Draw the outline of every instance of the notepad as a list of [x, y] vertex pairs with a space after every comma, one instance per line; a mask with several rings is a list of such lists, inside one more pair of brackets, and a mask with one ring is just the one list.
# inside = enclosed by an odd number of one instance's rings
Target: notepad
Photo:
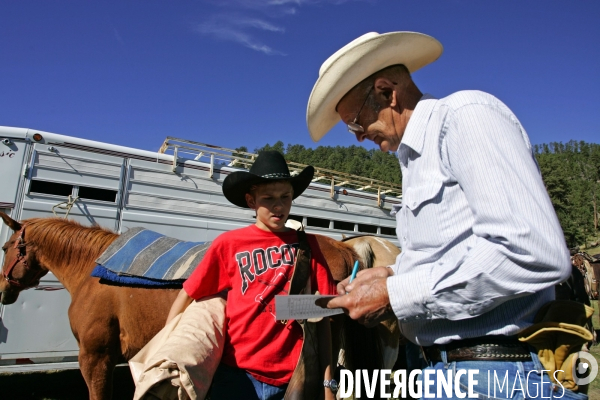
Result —
[[324, 317], [343, 313], [342, 308], [331, 309], [323, 308], [315, 304], [317, 299], [326, 298], [332, 298], [337, 296], [317, 295], [275, 295], [276, 317], [277, 320], [299, 320]]

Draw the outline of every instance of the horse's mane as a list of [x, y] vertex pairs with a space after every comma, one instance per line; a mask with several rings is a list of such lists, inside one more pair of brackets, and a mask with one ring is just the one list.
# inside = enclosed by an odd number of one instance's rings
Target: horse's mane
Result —
[[71, 265], [85, 265], [93, 262], [119, 235], [105, 228], [98, 226], [86, 227], [75, 221], [57, 218], [32, 218], [22, 222], [25, 227], [25, 243], [39, 249], [43, 248], [44, 257], [51, 262], [61, 262]]
[[[361, 260], [364, 264], [363, 268], [373, 268], [376, 256], [370, 241], [371, 240], [376, 237], [371, 234], [362, 234], [348, 237], [344, 237], [341, 242], [353, 241], [352, 246]], [[361, 240], [355, 240], [355, 239], [364, 238]]]
[[374, 266], [375, 255], [373, 249], [371, 245], [368, 241], [357, 241], [355, 245], [354, 244], [354, 249], [364, 264], [364, 269], [371, 268]]

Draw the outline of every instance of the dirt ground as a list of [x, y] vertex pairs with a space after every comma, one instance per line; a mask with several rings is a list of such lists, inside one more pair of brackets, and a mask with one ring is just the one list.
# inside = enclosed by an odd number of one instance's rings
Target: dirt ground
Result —
[[[66, 370], [64, 371], [9, 375], [0, 375], [0, 399], [11, 400], [85, 400], [89, 398], [87, 387], [79, 370]], [[115, 372], [114, 393], [113, 400], [131, 400], [135, 391], [135, 387], [128, 367], [118, 367]]]

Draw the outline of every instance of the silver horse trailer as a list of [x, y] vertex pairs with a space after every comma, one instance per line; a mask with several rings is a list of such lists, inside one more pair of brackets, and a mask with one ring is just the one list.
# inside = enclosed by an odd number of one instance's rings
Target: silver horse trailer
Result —
[[[223, 232], [253, 223], [253, 212], [233, 206], [222, 196], [221, 185], [227, 173], [249, 167], [257, 155], [224, 148], [168, 137], [157, 153], [24, 128], [0, 127], [0, 210], [19, 220], [35, 217], [67, 217], [86, 225], [97, 224], [119, 232], [131, 227], [140, 226], [183, 240], [196, 241], [210, 241]], [[39, 286], [21, 293], [17, 302], [8, 306], [0, 305], [0, 373], [25, 372], [77, 368], [78, 346], [71, 332], [67, 315], [70, 295], [50, 272], [41, 281]], [[396, 243], [395, 220], [390, 214], [391, 206], [401, 203], [400, 186], [334, 171], [317, 168], [314, 180], [302, 196], [295, 200], [291, 218], [303, 223], [308, 232], [323, 234], [336, 238], [363, 233], [377, 234]], [[3, 244], [12, 232], [3, 223], [0, 232], [0, 240]], [[304, 165], [289, 163], [292, 173], [300, 170]]]

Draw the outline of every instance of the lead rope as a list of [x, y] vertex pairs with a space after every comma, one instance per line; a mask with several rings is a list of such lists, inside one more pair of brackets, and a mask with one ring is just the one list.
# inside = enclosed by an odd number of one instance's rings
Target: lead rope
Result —
[[68, 201], [59, 203], [52, 207], [52, 211], [55, 216], [58, 217], [60, 216], [56, 213], [55, 208], [63, 209], [67, 211], [66, 212], [64, 216], [64, 219], [66, 219], [70, 213], [71, 209], [75, 203], [79, 198], [79, 196], [77, 196], [73, 198], [71, 194], [68, 197]]

